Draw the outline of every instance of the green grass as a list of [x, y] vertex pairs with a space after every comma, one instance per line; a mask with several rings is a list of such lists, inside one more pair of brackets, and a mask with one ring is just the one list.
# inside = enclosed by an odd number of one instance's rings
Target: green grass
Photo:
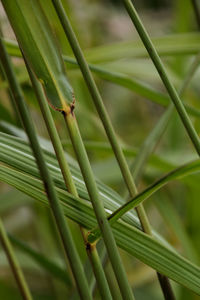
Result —
[[[198, 299], [200, 294], [199, 243], [199, 157], [200, 152], [199, 133], [200, 128], [199, 85], [199, 8], [196, 1], [175, 1], [174, 5], [162, 4], [158, 10], [152, 5], [151, 10], [141, 4], [137, 13], [130, 0], [119, 1], [119, 5], [97, 1], [90, 4], [86, 2], [36, 1], [15, 0], [11, 2], [1, 0], [7, 17], [1, 21], [3, 32], [0, 43], [1, 76], [0, 87], [0, 179], [1, 183], [0, 208], [2, 223], [0, 233], [2, 245], [0, 252], [0, 291], [6, 299], [74, 299]], [[13, 29], [15, 36], [10, 37], [9, 25]]]

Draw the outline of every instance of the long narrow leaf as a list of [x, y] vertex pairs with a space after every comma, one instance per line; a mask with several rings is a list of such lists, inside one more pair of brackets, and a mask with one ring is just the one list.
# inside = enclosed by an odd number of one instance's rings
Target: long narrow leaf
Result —
[[37, 77], [41, 82], [44, 88], [50, 103], [55, 109], [61, 110], [68, 107], [69, 103], [73, 101], [73, 93], [66, 77], [64, 65], [57, 47], [57, 43], [53, 36], [46, 18], [41, 9], [38, 1], [28, 1], [24, 0], [8, 1], [3, 0], [2, 3], [5, 9], [11, 24], [15, 31], [16, 36], [23, 53], [28, 63], [33, 69]]
[[[172, 180], [183, 178], [185, 176], [196, 173], [200, 171], [200, 159], [193, 161], [173, 170], [162, 177], [154, 183], [138, 194], [130, 200], [123, 205], [112, 214], [109, 217], [110, 224], [112, 224], [126, 213], [148, 198], [157, 191]], [[99, 229], [95, 229], [91, 234], [91, 239], [89, 236], [89, 241], [94, 241], [99, 235]]]
[[[196, 266], [185, 259], [174, 251], [157, 241], [153, 238], [148, 236], [141, 231], [130, 225], [126, 222], [118, 221], [113, 226], [113, 231], [118, 245], [126, 251], [167, 276], [197, 293], [200, 294], [200, 269]], [[20, 171], [15, 170], [2, 164], [0, 167], [0, 180], [6, 182], [32, 197], [42, 202], [46, 205], [48, 205], [47, 199], [43, 187], [42, 183], [38, 178]], [[92, 208], [89, 202], [83, 202], [73, 197], [66, 191], [58, 187], [56, 187], [65, 215], [81, 225], [89, 229], [97, 225], [95, 216]]]
[[[160, 92], [154, 89], [147, 84], [141, 81], [119, 72], [115, 72], [111, 71], [104, 67], [92, 64], [88, 64], [92, 72], [93, 72], [103, 79], [121, 86], [133, 91], [137, 94], [156, 103], [165, 107], [169, 105], [169, 98], [167, 95]], [[5, 42], [9, 54], [16, 57], [21, 57], [21, 53], [17, 44], [15, 41], [5, 40]], [[200, 117], [200, 113], [198, 109], [187, 104], [184, 105], [190, 115], [197, 117]], [[67, 56], [63, 56], [64, 61], [69, 64], [77, 66], [76, 60], [72, 58]], [[22, 79], [25, 80], [25, 78]]]

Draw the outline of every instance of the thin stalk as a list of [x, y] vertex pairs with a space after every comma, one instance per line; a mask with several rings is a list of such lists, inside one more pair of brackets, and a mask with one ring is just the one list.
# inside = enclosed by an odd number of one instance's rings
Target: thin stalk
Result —
[[[133, 163], [130, 169], [132, 171], [134, 180], [138, 182], [143, 171], [146, 162], [151, 154], [155, 148], [159, 140], [164, 133], [165, 130], [174, 111], [175, 111], [173, 103], [171, 103], [154, 128], [144, 142]], [[200, 59], [200, 52], [195, 58], [195, 59], [191, 65], [187, 75], [179, 89], [179, 96], [181, 97], [186, 89], [192, 78], [199, 65]], [[164, 295], [168, 295], [168, 291], [171, 291], [171, 286], [169, 285], [169, 281], [166, 281], [165, 277], [157, 272], [160, 284], [162, 287]]]
[[115, 273], [116, 278], [118, 282], [123, 299], [134, 299], [132, 291], [129, 285], [125, 271], [119, 254], [113, 234], [110, 226], [106, 217], [106, 214], [102, 203], [99, 197], [98, 191], [94, 177], [87, 154], [81, 137], [72, 106], [70, 113], [63, 112], [64, 117], [72, 142], [74, 150], [76, 154], [83, 177], [89, 194], [100, 229], [107, 249], [108, 255]]
[[[173, 103], [171, 103], [157, 123], [156, 125], [145, 140], [141, 147], [140, 146], [140, 151], [139, 151], [130, 167], [131, 173], [133, 174], [133, 178], [138, 182], [143, 171], [146, 162], [151, 154], [155, 148], [159, 140], [163, 135], [166, 128], [173, 113], [175, 111]], [[180, 97], [183, 95], [191, 80], [199, 65], [200, 61], [200, 52], [195, 58], [193, 62], [190, 67], [188, 72], [178, 91]]]
[[[74, 32], [69, 20], [64, 10], [60, 0], [52, 0], [53, 3], [59, 17], [64, 30], [72, 48], [81, 70], [97, 110], [109, 140], [112, 146], [115, 156], [117, 160], [123, 177], [126, 184], [131, 197], [137, 194], [137, 189], [133, 179], [124, 155], [118, 141], [113, 127], [107, 112], [105, 108], [100, 94], [94, 80], [84, 56]], [[142, 205], [139, 205], [136, 209], [137, 213], [143, 229], [146, 233], [151, 235], [151, 227], [144, 209]], [[171, 295], [171, 299], [173, 299], [172, 292], [170, 288], [169, 293]], [[168, 279], [165, 280], [168, 281]], [[166, 285], [169, 286], [169, 284]]]
[[92, 298], [89, 292], [89, 288], [85, 276], [81, 262], [75, 246], [65, 217], [61, 207], [59, 201], [57, 194], [55, 190], [53, 182], [44, 159], [42, 151], [40, 147], [34, 127], [25, 103], [21, 88], [18, 84], [14, 71], [1, 38], [0, 39], [0, 58], [12, 92], [17, 106], [19, 111], [22, 122], [30, 141], [31, 147], [37, 162], [41, 177], [43, 181], [44, 185], [49, 201], [56, 223], [58, 230], [60, 234], [63, 245], [65, 252], [68, 257], [70, 264], [81, 298], [87, 300]]
[[13, 249], [6, 232], [2, 221], [0, 218], [0, 240], [1, 242], [9, 262], [16, 281], [21, 294], [23, 299], [26, 300], [32, 300], [32, 297], [29, 288], [27, 284], [21, 268], [18, 261], [16, 257]]
[[168, 76], [164, 66], [151, 40], [138, 15], [131, 1], [129, 0], [123, 0], [124, 5], [141, 39], [153, 62], [168, 93], [171, 99], [175, 106], [175, 107], [188, 134], [198, 155], [200, 155], [200, 142], [199, 137], [193, 126], [193, 125], [184, 107], [176, 90], [172, 84]]
[[[160, 92], [149, 87], [146, 84], [124, 74], [123, 73], [115, 72], [109, 70], [93, 64], [88, 64], [91, 71], [95, 73], [101, 78], [108, 81], [124, 87], [135, 92], [135, 93], [144, 97], [164, 107], [168, 106], [170, 100], [168, 95]], [[189, 114], [196, 118], [200, 118], [200, 111], [197, 109], [191, 106], [186, 103], [184, 106]], [[68, 56], [63, 55], [63, 60], [67, 63], [71, 65], [77, 66], [78, 64], [76, 60]], [[20, 83], [27, 82], [27, 76], [23, 76], [18, 79]], [[5, 88], [8, 86], [7, 82], [2, 82], [0, 86], [0, 90]], [[21, 57], [22, 56], [16, 53], [12, 53], [10, 54], [17, 57]], [[4, 39], [5, 44], [10, 42]]]
[[[7, 91], [8, 93], [10, 104], [12, 108], [13, 114], [14, 114], [17, 125], [21, 126], [20, 125], [20, 122], [18, 113], [17, 112], [17, 108], [11, 93], [10, 92], [9, 88]], [[3, 68], [1, 64], [0, 65], [0, 72], [2, 76], [2, 79], [5, 79], [5, 76]], [[3, 39], [3, 32], [0, 26], [0, 35]]]
[[[83, 75], [94, 102], [97, 110], [101, 119], [107, 135], [109, 140], [111, 144], [116, 158], [120, 167], [123, 177], [131, 196], [133, 196], [137, 193], [137, 189], [132, 178], [129, 168], [124, 155], [121, 148], [119, 144], [111, 122], [107, 112], [105, 108], [101, 97], [97, 87], [82, 52], [77, 39], [65, 12], [60, 1], [58, 0], [52, 0], [53, 3], [59, 17], [72, 48], [78, 62]], [[150, 226], [148, 223], [147, 218], [144, 214], [144, 210], [139, 208], [138, 213], [140, 216], [140, 220], [142, 225], [145, 232], [150, 232]]]
[[[105, 274], [103, 270], [102, 263], [99, 257], [99, 255], [96, 247], [96, 243], [92, 244], [91, 245], [88, 241], [86, 249], [89, 257], [92, 264], [93, 269], [97, 282], [99, 288], [99, 292], [103, 300], [104, 299], [108, 299], [112, 300], [112, 297]], [[86, 237], [86, 234], [85, 235]]]
[[[6, 91], [7, 91], [10, 104], [10, 105], [12, 108], [12, 112], [14, 116], [16, 123], [16, 124], [20, 126], [20, 122], [19, 117], [17, 112], [17, 108], [14, 101], [12, 96], [9, 90], [10, 89], [6, 89]], [[2, 65], [0, 63], [0, 73], [3, 80], [5, 80], [5, 77]]]
[[197, 25], [198, 23], [198, 27], [200, 30], [200, 13], [198, 4], [196, 0], [191, 0], [194, 12], [196, 19]]
[[[36, 94], [39, 105], [51, 140], [54, 148], [63, 177], [67, 190], [73, 195], [78, 198], [79, 197], [69, 166], [67, 162], [61, 142], [57, 131], [55, 125], [52, 115], [50, 111], [48, 103], [42, 87], [36, 78], [32, 71], [26, 63], [26, 65], [33, 87]], [[99, 289], [99, 291], [103, 299], [110, 300], [112, 299], [109, 288], [103, 269], [96, 247], [96, 243], [92, 245], [87, 242], [86, 249], [92, 265]], [[87, 239], [87, 231], [81, 227], [81, 232], [85, 242]]]
[[[90, 260], [87, 260], [84, 266], [84, 269], [87, 275], [88, 280], [91, 292], [92, 292], [93, 295], [95, 291], [97, 286], [97, 282], [95, 276], [93, 276], [93, 270], [94, 269], [90, 268]], [[97, 247], [98, 255], [100, 259], [99, 261], [100, 261], [104, 268], [107, 256], [107, 254], [106, 249], [104, 245], [103, 240], [100, 240], [98, 243]], [[79, 299], [77, 293], [77, 291], [75, 291], [71, 298], [74, 300], [77, 299]], [[106, 275], [107, 281], [109, 282], [108, 287], [109, 285], [109, 289], [111, 289], [110, 287], [110, 283], [107, 277], [107, 273], [104, 272]], [[92, 246], [95, 244], [91, 245]], [[111, 294], [111, 291], [110, 292]]]

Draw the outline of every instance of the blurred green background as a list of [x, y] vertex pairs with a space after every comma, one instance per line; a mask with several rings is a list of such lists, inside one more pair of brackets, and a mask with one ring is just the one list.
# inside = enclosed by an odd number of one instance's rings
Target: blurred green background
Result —
[[[138, 36], [122, 5], [120, 0], [74, 0], [62, 1], [72, 22], [82, 48], [88, 61], [111, 71], [126, 75], [141, 82], [165, 94], [165, 90], [153, 65], [141, 44]], [[151, 36], [162, 53], [162, 58], [172, 81], [177, 89], [180, 86], [196, 53], [200, 50], [200, 37], [193, 10], [189, 0], [180, 1], [155, 0], [147, 1], [134, 1], [143, 22]], [[182, 254], [199, 264], [200, 254], [199, 223], [200, 217], [199, 188], [199, 175], [195, 174], [181, 181], [173, 182], [149, 199], [145, 205], [152, 226], [166, 238]], [[129, 89], [102, 79], [96, 74], [95, 79], [120, 141], [125, 151], [127, 159], [131, 163], [134, 158], [133, 154], [139, 150], [143, 142], [164, 112], [164, 107], [143, 97]], [[7, 230], [63, 267], [63, 254], [60, 250], [59, 241], [50, 212], [28, 197], [4, 184], [0, 184], [1, 191], [0, 200], [0, 213], [3, 218]], [[102, 126], [94, 107], [86, 86], [79, 70], [67, 64], [68, 76], [75, 91], [77, 101], [76, 106], [77, 119], [85, 142], [95, 175], [122, 195], [126, 195], [126, 190], [117, 164], [109, 145]], [[175, 113], [155, 151], [156, 160], [150, 160], [139, 184], [139, 191], [163, 174], [175, 167], [197, 157], [193, 148], [177, 115]], [[65, 299], [64, 294], [73, 295], [73, 290], [67, 291], [64, 283], [48, 274], [28, 256], [16, 247], [16, 251], [35, 299]], [[158, 300], [162, 298], [155, 271], [125, 253], [121, 252], [129, 278], [137, 299], [153, 299]], [[38, 134], [48, 139], [48, 135], [33, 94], [24, 65], [21, 60], [13, 59], [18, 77], [21, 83], [37, 128]], [[0, 299], [21, 299], [5, 256], [1, 248], [0, 255]], [[9, 101], [9, 94], [3, 77], [1, 77], [0, 86], [0, 107], [1, 131], [5, 130], [5, 122], [21, 127]], [[41, 2], [54, 30], [63, 53], [67, 55], [73, 55], [50, 1], [46, 0]], [[197, 71], [183, 98], [190, 105], [200, 110], [199, 96], [200, 92], [199, 77], [200, 71]], [[60, 115], [52, 111], [60, 135], [66, 150], [73, 155], [72, 149]], [[70, 223], [83, 262], [87, 259], [78, 229], [74, 224]], [[200, 298], [174, 283], [177, 299], [196, 299]], [[2, 8], [1, 9], [1, 21], [3, 25], [3, 33], [6, 38], [15, 39]], [[191, 117], [198, 134], [200, 129], [200, 118]], [[113, 276], [111, 276], [112, 285], [117, 289]], [[112, 272], [108, 264], [107, 271]], [[99, 297], [97, 292], [95, 300]]]

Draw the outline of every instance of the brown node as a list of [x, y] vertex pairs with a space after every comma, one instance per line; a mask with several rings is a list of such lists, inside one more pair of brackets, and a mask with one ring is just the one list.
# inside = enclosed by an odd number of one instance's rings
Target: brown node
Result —
[[91, 245], [88, 241], [86, 244], [86, 250], [89, 251], [91, 249]]
[[75, 97], [73, 92], [72, 96], [73, 100], [71, 104], [70, 105], [71, 113], [73, 116], [73, 114], [75, 107]]
[[61, 113], [64, 117], [66, 116], [66, 112], [63, 110], [60, 111]]

